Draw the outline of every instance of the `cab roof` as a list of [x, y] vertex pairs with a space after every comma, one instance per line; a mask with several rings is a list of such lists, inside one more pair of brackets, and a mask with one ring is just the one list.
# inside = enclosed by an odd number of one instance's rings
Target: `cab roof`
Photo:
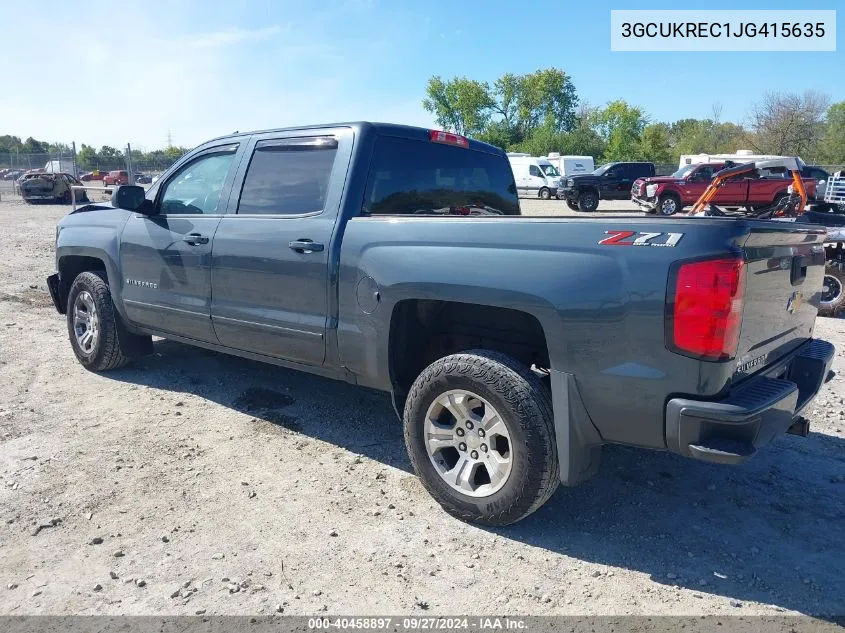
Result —
[[[441, 131], [440, 128], [414, 126], [401, 124], [365, 121], [317, 124], [247, 131], [242, 132], [238, 131], [228, 135], [223, 135], [207, 141], [200, 145], [208, 143], [260, 134], [279, 132], [304, 131], [345, 127], [352, 128], [363, 133], [373, 133], [380, 135], [398, 136], [411, 139], [428, 140], [430, 131]], [[505, 157], [505, 152], [502, 148], [480, 141], [469, 138], [469, 148], [499, 154]]]

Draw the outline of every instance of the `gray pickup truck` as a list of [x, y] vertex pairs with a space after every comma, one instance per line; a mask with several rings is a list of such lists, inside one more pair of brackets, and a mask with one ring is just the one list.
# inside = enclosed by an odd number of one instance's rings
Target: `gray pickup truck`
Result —
[[59, 221], [56, 236], [56, 271], [47, 281], [57, 311], [66, 316], [70, 342], [80, 363], [92, 371], [112, 370], [153, 349], [152, 335], [326, 376], [390, 393], [404, 430], [412, 466], [430, 493], [447, 511], [462, 519], [492, 525], [513, 523], [539, 508], [561, 483], [571, 487], [595, 473], [603, 444], [616, 443], [672, 452], [711, 463], [740, 464], [783, 432], [807, 435], [808, 423], [801, 413], [832, 374], [833, 345], [813, 337], [825, 263], [824, 230], [795, 223], [726, 218], [521, 217], [513, 175], [503, 150], [456, 135], [399, 125], [353, 123], [237, 134], [207, 142], [181, 158], [147, 191], [133, 185], [116, 188], [109, 203], [84, 205]]

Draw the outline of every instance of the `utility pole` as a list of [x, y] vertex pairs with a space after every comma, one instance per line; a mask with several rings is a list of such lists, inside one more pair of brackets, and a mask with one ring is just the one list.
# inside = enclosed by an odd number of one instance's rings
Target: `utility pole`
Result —
[[77, 178], [79, 177], [77, 162], [77, 157], [75, 141], [72, 141], [72, 158], [73, 172], [73, 176]]
[[126, 159], [128, 179], [128, 184], [134, 184], [134, 176], [132, 166], [131, 146], [128, 142], [126, 148], [126, 153], [127, 159]]

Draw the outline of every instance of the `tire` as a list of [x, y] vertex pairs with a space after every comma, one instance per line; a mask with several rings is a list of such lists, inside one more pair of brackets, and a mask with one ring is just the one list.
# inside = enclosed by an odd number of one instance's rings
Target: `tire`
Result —
[[674, 194], [664, 194], [658, 199], [657, 214], [664, 216], [670, 216], [675, 214], [682, 210], [682, 206], [680, 198]]
[[[98, 372], [116, 369], [125, 365], [131, 360], [121, 349], [117, 328], [119, 316], [115, 310], [108, 285], [103, 272], [83, 272], [78, 275], [71, 286], [69, 294], [66, 313], [69, 338], [76, 357], [85, 368], [93, 372]], [[89, 345], [83, 337], [84, 331], [93, 331]], [[87, 313], [87, 321], [81, 317], [80, 313]]]
[[578, 201], [578, 206], [580, 211], [588, 212], [592, 212], [597, 209], [599, 202], [598, 195], [592, 191], [586, 191], [579, 194]]
[[551, 193], [549, 189], [545, 187], [544, 187], [540, 189], [538, 194], [540, 199], [547, 200], [551, 199]]
[[578, 211], [579, 209], [579, 205], [575, 202], [570, 201], [569, 199], [566, 199], [566, 203], [569, 209], [570, 209], [574, 211]]
[[[413, 468], [430, 495], [450, 514], [462, 520], [491, 526], [511, 524], [534, 512], [550, 498], [559, 484], [559, 465], [555, 441], [550, 391], [532, 371], [509, 356], [486, 350], [472, 350], [442, 358], [429, 365], [414, 382], [406, 403], [404, 415], [404, 432], [406, 445]], [[454, 472], [460, 462], [468, 464], [471, 470], [462, 492], [456, 484], [449, 483], [441, 472]], [[471, 409], [464, 428], [441, 402], [450, 395], [456, 398], [454, 409], [459, 410], [463, 404]], [[452, 439], [444, 440], [444, 447], [429, 453], [426, 436], [435, 428]], [[491, 414], [491, 407], [501, 423], [485, 425], [500, 430], [483, 436], [483, 413]], [[495, 480], [487, 464], [506, 463], [507, 473]], [[463, 447], [456, 443], [465, 438]]]
[[845, 274], [836, 263], [828, 263], [825, 270], [823, 286], [818, 313], [818, 316], [836, 316], [838, 311], [845, 305]]

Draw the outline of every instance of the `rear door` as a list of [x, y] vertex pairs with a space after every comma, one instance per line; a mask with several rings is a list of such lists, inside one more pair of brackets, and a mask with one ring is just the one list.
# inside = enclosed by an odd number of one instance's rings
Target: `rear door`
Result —
[[213, 237], [221, 218], [227, 211], [229, 194], [237, 163], [242, 152], [239, 144], [230, 142], [203, 150], [180, 167], [153, 191], [155, 214], [151, 216], [135, 214], [128, 220], [121, 235], [120, 256], [122, 295], [128, 317], [133, 323], [156, 330], [202, 341], [216, 342], [210, 318], [211, 280], [211, 253]]
[[235, 213], [223, 218], [216, 233], [212, 255], [212, 320], [219, 343], [229, 347], [310, 365], [322, 365], [325, 357], [325, 336], [328, 318], [329, 254], [353, 142], [353, 131], [348, 128], [324, 129], [255, 135], [248, 149], [249, 158], [243, 161], [232, 202]]

